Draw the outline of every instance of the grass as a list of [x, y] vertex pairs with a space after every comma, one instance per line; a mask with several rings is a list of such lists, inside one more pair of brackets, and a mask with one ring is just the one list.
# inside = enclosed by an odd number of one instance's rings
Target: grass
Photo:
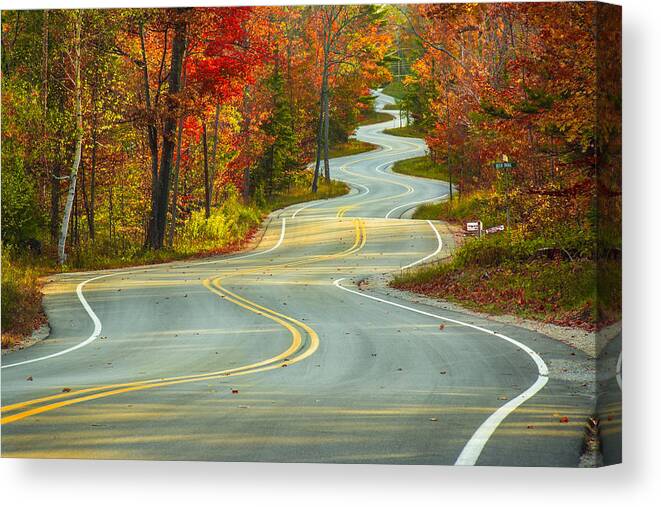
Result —
[[[455, 251], [451, 260], [442, 264], [429, 265], [397, 276], [393, 282], [393, 286], [458, 303], [470, 309], [493, 314], [509, 314], [593, 331], [598, 327], [618, 320], [620, 313], [621, 283], [621, 266], [618, 260], [601, 260], [598, 268], [594, 256], [595, 239], [589, 229], [583, 229], [577, 225], [563, 224], [524, 235], [520, 229], [486, 236], [480, 239], [468, 239]], [[477, 195], [465, 200], [463, 205], [442, 203], [443, 218], [469, 216], [481, 207], [489, 221], [497, 222], [487, 195]]]
[[[397, 276], [392, 286], [455, 302], [472, 310], [494, 314], [508, 314], [563, 325], [595, 330], [597, 321], [596, 265], [591, 259], [565, 260], [533, 260], [526, 262], [506, 263], [486, 268], [476, 265], [459, 268], [453, 262], [427, 267]], [[610, 308], [605, 308], [605, 314], [600, 319], [605, 323], [609, 322], [608, 313], [612, 313]]]
[[363, 126], [381, 123], [393, 120], [393, 116], [387, 113], [379, 112], [371, 110], [365, 113], [361, 118], [359, 125]]
[[413, 215], [414, 218], [419, 219], [441, 220], [452, 223], [462, 223], [466, 221], [478, 218], [482, 221], [485, 228], [505, 223], [505, 208], [502, 201], [503, 197], [491, 192], [475, 192], [468, 195], [463, 195], [460, 197], [456, 194], [452, 202], [446, 201], [435, 204], [428, 204], [420, 206]]
[[382, 108], [385, 110], [394, 110], [398, 111], [400, 110], [400, 106], [397, 104], [387, 104]]
[[286, 192], [275, 196], [268, 204], [267, 211], [272, 211], [276, 209], [284, 208], [291, 205], [319, 199], [327, 199], [347, 194], [350, 189], [345, 183], [333, 180], [328, 183], [321, 177], [317, 193], [312, 193], [310, 189], [311, 187], [311, 180], [312, 174], [306, 173], [303, 179], [299, 182], [295, 184]]
[[405, 96], [406, 90], [402, 82], [400, 81], [392, 81], [382, 89], [382, 93], [390, 96], [396, 99], [401, 100]]
[[22, 338], [31, 334], [33, 330], [45, 322], [45, 317], [41, 303], [41, 283], [39, 277], [43, 274], [41, 269], [30, 265], [32, 260], [26, 257], [16, 257], [12, 259], [9, 251], [5, 248], [2, 253], [2, 275], [1, 292], [2, 330], [1, 345], [3, 349], [19, 344]]
[[439, 180], [448, 181], [449, 176], [445, 165], [433, 162], [429, 155], [397, 161], [392, 168], [393, 171], [402, 174]]
[[353, 155], [374, 150], [375, 146], [369, 143], [368, 143], [354, 139], [350, 139], [345, 143], [339, 143], [330, 147], [329, 152], [329, 158], [335, 158]]
[[415, 123], [407, 126], [385, 129], [384, 133], [395, 136], [403, 137], [418, 138], [424, 138], [427, 133]]

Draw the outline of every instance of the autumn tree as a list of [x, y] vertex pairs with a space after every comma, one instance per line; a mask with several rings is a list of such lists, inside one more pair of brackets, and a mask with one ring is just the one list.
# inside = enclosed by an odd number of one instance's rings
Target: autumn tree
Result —
[[311, 17], [320, 48], [320, 58], [321, 76], [319, 92], [319, 113], [317, 131], [316, 159], [312, 187], [313, 192], [317, 192], [321, 161], [323, 156], [325, 179], [330, 181], [329, 147], [330, 105], [331, 85], [336, 73], [347, 67], [357, 67], [366, 63], [375, 58], [382, 58], [385, 53], [385, 46], [380, 46], [378, 41], [370, 40], [368, 36], [378, 35], [378, 29], [383, 16], [382, 7], [375, 5], [327, 5], [311, 7], [314, 12]]

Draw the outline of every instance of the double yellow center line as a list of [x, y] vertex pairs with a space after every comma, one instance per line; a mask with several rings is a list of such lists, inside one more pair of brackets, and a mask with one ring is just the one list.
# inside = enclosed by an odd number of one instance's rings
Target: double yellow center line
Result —
[[[126, 393], [187, 383], [205, 381], [226, 377], [243, 375], [270, 370], [299, 362], [313, 354], [319, 346], [319, 338], [316, 332], [306, 324], [298, 320], [260, 305], [221, 286], [221, 276], [203, 281], [204, 286], [212, 292], [241, 307], [272, 320], [287, 329], [292, 336], [292, 341], [286, 350], [270, 358], [244, 366], [208, 373], [131, 382], [86, 388], [34, 399], [5, 406], [1, 408], [2, 414], [13, 412], [0, 418], [0, 424], [8, 424], [32, 416], [76, 404]], [[365, 226], [363, 220], [354, 220], [355, 238], [353, 245], [348, 249], [335, 254], [320, 255], [310, 258], [268, 267], [269, 271], [274, 268], [286, 269], [291, 266], [323, 261], [356, 253], [364, 247], [366, 240]], [[261, 271], [264, 267], [241, 270], [225, 277], [235, 276]], [[302, 331], [308, 336], [305, 340]]]

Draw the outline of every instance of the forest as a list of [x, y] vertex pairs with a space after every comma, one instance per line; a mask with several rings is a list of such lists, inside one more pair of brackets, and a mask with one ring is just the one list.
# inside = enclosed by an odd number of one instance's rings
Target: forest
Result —
[[[453, 286], [433, 284], [427, 291], [456, 290], [470, 274], [472, 299], [485, 269], [511, 271], [504, 259], [522, 264], [542, 250], [563, 260], [550, 271], [567, 273], [545, 298], [555, 299], [569, 278], [593, 282], [581, 304], [592, 319], [616, 320], [621, 229], [620, 20], [593, 4], [569, 3], [561, 10], [549, 4], [497, 4], [437, 4], [149, 9], [6, 11], [2, 13], [2, 330], [25, 334], [40, 318], [38, 276], [58, 270], [93, 269], [154, 262], [237, 249], [250, 238], [268, 211], [300, 201], [340, 195], [349, 189], [332, 178], [328, 160], [333, 156], [372, 149], [350, 138], [358, 125], [376, 121], [370, 90], [383, 87], [411, 122], [391, 133], [425, 138], [430, 154], [418, 163], [417, 173], [436, 170], [451, 183], [450, 201], [421, 207], [416, 216], [457, 222], [479, 217], [487, 227], [507, 224], [507, 233], [464, 244], [452, 266], [435, 266]], [[416, 273], [398, 283], [418, 287], [432, 275]], [[601, 311], [596, 307], [599, 294], [614, 295]], [[507, 296], [514, 306], [524, 295], [516, 290]], [[513, 170], [497, 169], [500, 161], [513, 161]], [[613, 271], [608, 277], [597, 276], [602, 268]], [[18, 317], [16, 308], [35, 308]]]

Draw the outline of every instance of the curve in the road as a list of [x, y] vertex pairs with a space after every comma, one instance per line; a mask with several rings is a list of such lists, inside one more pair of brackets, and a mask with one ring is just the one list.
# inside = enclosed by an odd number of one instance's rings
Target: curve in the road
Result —
[[[133, 273], [137, 270], [120, 271], [93, 277], [85, 280], [78, 284], [76, 288], [76, 294], [81, 304], [94, 324], [94, 328], [92, 334], [85, 340], [75, 345], [58, 352], [35, 358], [0, 366], [1, 369], [11, 368], [29, 364], [50, 359], [64, 355], [86, 346], [93, 342], [100, 336], [102, 329], [102, 323], [83, 294], [83, 288], [89, 283], [98, 280], [114, 276], [124, 275], [128, 273]], [[281, 230], [279, 238], [275, 245], [265, 250], [242, 255], [207, 261], [196, 262], [189, 264], [194, 266], [250, 258], [266, 254], [275, 250], [281, 245], [284, 240], [286, 227], [286, 219], [283, 217], [281, 221]], [[140, 271], [146, 271], [159, 268], [159, 266], [153, 266], [146, 268], [139, 268]]]
[[538, 376], [535, 382], [523, 392], [497, 409], [484, 421], [465, 445], [454, 465], [470, 466], [475, 465], [485, 445], [503, 420], [512, 412], [540, 391], [548, 381], [548, 367], [539, 354], [524, 344], [503, 334], [472, 324], [418, 309], [348, 288], [341, 285], [344, 278], [340, 278], [333, 282], [335, 286], [342, 290], [365, 298], [419, 314], [473, 329], [504, 340], [526, 352], [537, 366]]
[[[84, 402], [130, 392], [174, 385], [184, 383], [204, 381], [219, 378], [261, 372], [297, 363], [312, 355], [319, 346], [319, 335], [308, 325], [294, 318], [260, 305], [221, 286], [221, 276], [202, 282], [207, 289], [234, 304], [273, 321], [287, 329], [292, 334], [292, 342], [286, 350], [268, 359], [235, 368], [208, 373], [132, 382], [74, 390], [56, 395], [34, 399], [1, 407], [1, 413], [11, 412], [41, 403], [46, 403], [65, 398], [73, 398], [63, 401], [59, 401], [21, 412], [2, 417], [0, 423], [7, 424], [52, 410]], [[351, 255], [364, 247], [366, 242], [366, 232], [362, 220], [354, 220], [355, 230], [355, 239], [352, 246], [338, 253], [315, 256], [307, 259], [270, 266], [270, 270], [281, 269], [296, 265], [308, 264]], [[245, 269], [232, 273], [227, 277], [233, 277], [262, 270], [262, 267]], [[310, 339], [305, 343], [298, 328], [303, 329]]]
[[[299, 362], [313, 354], [319, 347], [319, 336], [310, 326], [299, 320], [257, 303], [253, 300], [263, 301], [262, 296], [268, 301], [270, 296], [272, 302], [267, 304], [274, 306], [279, 297], [267, 291], [255, 293], [256, 284], [253, 289], [253, 293], [241, 291], [241, 295], [225, 286], [225, 281], [240, 275], [263, 273], [265, 271], [281, 274], [284, 283], [292, 282], [290, 275], [293, 267], [354, 255], [366, 245], [365, 226], [361, 219], [353, 218], [356, 237], [352, 246], [340, 252], [327, 254], [314, 239], [301, 237], [301, 243], [311, 250], [306, 254], [304, 249], [296, 250], [297, 246], [288, 244], [282, 249], [288, 252], [278, 251], [280, 257], [286, 259], [288, 254], [292, 257], [286, 263], [270, 264], [276, 257], [270, 258], [268, 262], [261, 262], [256, 266], [241, 265], [223, 269], [224, 273], [212, 272], [204, 275], [205, 281], [201, 283], [212, 293], [242, 309], [270, 320], [287, 330], [291, 338], [284, 352], [271, 351], [268, 355], [275, 354], [269, 359], [262, 359], [243, 366], [206, 373], [172, 376], [182, 370], [185, 362], [176, 361], [177, 368], [172, 372], [166, 369], [162, 377], [132, 382], [114, 383], [107, 381], [108, 385], [93, 387], [84, 387], [90, 385], [89, 381], [76, 384], [85, 388], [48, 396], [35, 397], [31, 400], [11, 404], [2, 408], [2, 423], [4, 424], [63, 407], [75, 404], [125, 393], [206, 380], [264, 372]], [[360, 140], [371, 140], [382, 144], [382, 148], [371, 154], [353, 156], [334, 161], [335, 164], [342, 164], [337, 174], [352, 186], [360, 191], [333, 200], [330, 207], [322, 207], [328, 200], [317, 201], [293, 208], [286, 209], [275, 215], [282, 218], [281, 232], [279, 240], [275, 245], [268, 249], [248, 254], [192, 263], [183, 263], [187, 266], [194, 265], [213, 264], [260, 255], [276, 250], [284, 242], [286, 214], [293, 213], [289, 217], [295, 228], [306, 224], [306, 220], [334, 220], [352, 210], [360, 209], [361, 218], [372, 218], [378, 221], [384, 217], [390, 218], [395, 212], [404, 208], [408, 209], [418, 203], [429, 202], [442, 198], [445, 194], [438, 192], [447, 185], [441, 182], [428, 181], [424, 182], [417, 178], [413, 179], [386, 171], [395, 161], [408, 158], [416, 153], [424, 152], [423, 147], [420, 143], [404, 141], [397, 137], [377, 133], [378, 129], [383, 129], [383, 125], [374, 125], [359, 135]], [[309, 303], [312, 298], [328, 293], [336, 292], [331, 283], [343, 291], [369, 299], [376, 303], [372, 309], [372, 320], [378, 320], [382, 311], [379, 307], [386, 305], [397, 308], [405, 312], [411, 312], [456, 324], [461, 327], [470, 328], [478, 332], [478, 336], [471, 336], [471, 340], [477, 340], [477, 343], [482, 344], [480, 336], [484, 334], [499, 338], [527, 354], [517, 359], [512, 371], [525, 371], [525, 385], [535, 380], [526, 390], [515, 396], [520, 388], [511, 392], [513, 398], [501, 406], [490, 408], [493, 412], [484, 420], [480, 416], [467, 419], [466, 428], [462, 428], [461, 444], [471, 435], [466, 444], [456, 451], [459, 455], [455, 460], [456, 464], [472, 465], [477, 463], [486, 445], [505, 418], [544, 387], [548, 380], [548, 368], [537, 352], [520, 342], [505, 335], [474, 324], [405, 305], [346, 287], [340, 284], [346, 277], [341, 277], [329, 282], [335, 278], [346, 262], [330, 266], [322, 265], [329, 272], [322, 278], [316, 277], [316, 290], [321, 291], [311, 295], [308, 291], [305, 298], [300, 298], [298, 312], [304, 312], [303, 308], [307, 307], [307, 317], [318, 308], [320, 301]], [[383, 266], [392, 267], [393, 263], [384, 261], [393, 257], [375, 257], [385, 252], [396, 256], [408, 252], [408, 256], [404, 270], [435, 258], [441, 251], [443, 245], [440, 233], [433, 223], [427, 222], [433, 232], [433, 237], [418, 236], [419, 244], [428, 245], [431, 238], [435, 238], [437, 242], [434, 251], [413, 262], [409, 262], [413, 241], [407, 241], [398, 234], [381, 233], [386, 240], [381, 244], [381, 253], [371, 253], [372, 257], [362, 256], [364, 260], [377, 259], [384, 259]], [[94, 333], [86, 340], [65, 350], [39, 358], [29, 359], [21, 362], [3, 366], [3, 368], [11, 367], [57, 357], [82, 348], [101, 333], [101, 319], [97, 318], [99, 325], [97, 330], [96, 321], [92, 318], [95, 325]], [[147, 268], [139, 268], [135, 270], [124, 270], [94, 277], [80, 283], [81, 304], [84, 299], [82, 289], [87, 283], [97, 279], [123, 274], [161, 268], [158, 266]], [[489, 369], [496, 373], [501, 366], [497, 359], [486, 354], [482, 358], [482, 350], [469, 347], [468, 351], [473, 350], [472, 356], [479, 355], [477, 363], [491, 361], [498, 366]], [[325, 247], [336, 245], [339, 234], [330, 225], [331, 229], [321, 228], [317, 231], [312, 228], [314, 234], [324, 230], [327, 234]], [[330, 354], [330, 348], [346, 347], [350, 343], [339, 340], [324, 340], [325, 345], [319, 355]], [[315, 326], [320, 334], [327, 332], [336, 332], [337, 328], [334, 324], [318, 321]], [[363, 269], [360, 273], [370, 273], [376, 270], [383, 271], [381, 266], [377, 267], [369, 264], [367, 271], [351, 256], [352, 270]], [[475, 379], [480, 381], [479, 388], [486, 387], [496, 377], [484, 378], [478, 370]], [[59, 362], [53, 362], [55, 374], [59, 374], [67, 368], [66, 360], [62, 366]], [[415, 191], [416, 195], [410, 198], [417, 199], [413, 202], [391, 202], [405, 197]], [[16, 401], [21, 399], [20, 395], [29, 391], [18, 388], [13, 395]], [[393, 221], [376, 223], [375, 228], [382, 226], [389, 230]], [[357, 306], [338, 307], [345, 312], [356, 311]], [[454, 341], [444, 341], [444, 348], [454, 348]], [[411, 181], [417, 181], [416, 188], [402, 182], [407, 179]], [[485, 341], [484, 346], [487, 351], [501, 345], [490, 345]], [[261, 353], [250, 360], [258, 359], [264, 355], [261, 346], [256, 350]], [[195, 371], [199, 371], [198, 362], [189, 361]], [[454, 444], [448, 443], [454, 460]], [[407, 227], [421, 222], [402, 222]], [[401, 314], [401, 321], [411, 320], [411, 316], [405, 317]], [[305, 373], [306, 368], [299, 368], [292, 371]], [[394, 187], [404, 188], [406, 192], [397, 194], [398, 189]], [[413, 225], [415, 231], [423, 230], [419, 225]], [[356, 342], [360, 346], [370, 341], [368, 340]], [[406, 349], [399, 349], [400, 353], [406, 354]], [[503, 367], [507, 368], [511, 365], [507, 361]], [[329, 380], [337, 380], [337, 376], [331, 376]], [[399, 243], [388, 243], [396, 238]], [[363, 185], [360, 181], [374, 184]], [[364, 197], [371, 193], [370, 200]], [[341, 316], [338, 324], [343, 325]], [[390, 321], [397, 317], [390, 315]], [[365, 337], [372, 336], [366, 331]], [[454, 354], [450, 349], [449, 358]], [[17, 425], [20, 433], [20, 429], [24, 425]], [[89, 306], [82, 305], [86, 311]], [[94, 355], [89, 352], [82, 355]], [[294, 384], [298, 375], [294, 375]], [[123, 377], [114, 377], [117, 381]], [[398, 341], [396, 347], [403, 343]], [[135, 359], [134, 364], [141, 363]], [[370, 244], [374, 250], [376, 245]], [[52, 363], [47, 362], [45, 368]], [[120, 327], [121, 332], [127, 332]], [[341, 365], [345, 362], [344, 356]], [[346, 167], [351, 167], [351, 172]], [[405, 247], [402, 240], [406, 241]]]

